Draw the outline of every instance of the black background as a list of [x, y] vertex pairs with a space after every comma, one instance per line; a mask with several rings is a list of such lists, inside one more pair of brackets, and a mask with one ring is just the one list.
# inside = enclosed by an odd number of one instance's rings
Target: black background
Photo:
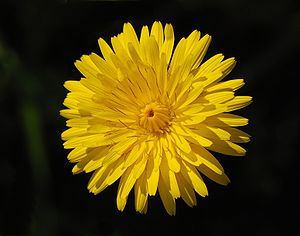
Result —
[[[292, 235], [293, 229], [297, 230], [300, 217], [299, 164], [299, 74], [300, 14], [299, 2], [295, 0], [270, 1], [207, 0], [149, 1], [0, 1], [0, 87], [1, 129], [0, 180], [0, 235], [109, 235], [113, 236], [134, 235]], [[249, 126], [242, 128], [253, 136], [251, 142], [243, 146], [247, 149], [247, 157], [228, 157], [216, 154], [233, 183], [226, 187], [220, 186], [205, 178], [210, 195], [206, 198], [198, 197], [198, 205], [191, 209], [181, 200], [177, 200], [177, 213], [174, 218], [167, 215], [158, 196], [150, 198], [148, 212], [145, 216], [135, 212], [133, 194], [131, 194], [124, 212], [118, 212], [115, 202], [117, 183], [97, 196], [88, 193], [86, 186], [90, 175], [84, 174], [73, 176], [71, 172], [72, 166], [66, 159], [68, 151], [63, 149], [60, 133], [65, 129], [65, 119], [59, 116], [59, 110], [63, 108], [62, 102], [67, 92], [63, 87], [64, 80], [77, 80], [81, 76], [72, 63], [82, 55], [92, 52], [100, 53], [96, 42], [100, 36], [109, 41], [110, 37], [122, 31], [122, 23], [130, 21], [139, 34], [142, 25], [151, 25], [156, 20], [172, 24], [175, 30], [176, 42], [196, 29], [213, 36], [213, 40], [206, 58], [220, 52], [227, 57], [235, 56], [239, 64], [228, 78], [245, 78], [246, 84], [237, 94], [253, 96], [254, 102], [248, 107], [235, 113], [250, 118]]]

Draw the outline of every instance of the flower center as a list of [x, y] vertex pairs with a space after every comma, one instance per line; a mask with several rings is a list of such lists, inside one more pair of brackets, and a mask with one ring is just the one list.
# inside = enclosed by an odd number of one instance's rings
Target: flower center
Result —
[[173, 117], [172, 112], [168, 107], [162, 104], [155, 102], [154, 102], [145, 106], [141, 111], [139, 123], [140, 126], [149, 131], [153, 133], [163, 133], [167, 131], [171, 121]]

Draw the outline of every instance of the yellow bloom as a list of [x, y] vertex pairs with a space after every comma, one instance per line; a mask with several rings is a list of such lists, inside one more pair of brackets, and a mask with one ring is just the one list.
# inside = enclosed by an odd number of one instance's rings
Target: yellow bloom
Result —
[[74, 174], [82, 172], [94, 172], [88, 184], [88, 190], [96, 195], [120, 178], [117, 196], [117, 206], [120, 211], [124, 210], [130, 191], [134, 188], [136, 210], [146, 214], [148, 196], [154, 196], [158, 191], [167, 212], [171, 215], [175, 215], [176, 209], [175, 199], [181, 197], [191, 207], [196, 205], [196, 192], [203, 197], [209, 195], [206, 186], [201, 176], [202, 173], [219, 184], [227, 185], [229, 180], [220, 164], [209, 151], [238, 156], [245, 155], [245, 149], [235, 143], [249, 142], [249, 135], [233, 127], [243, 126], [248, 123], [248, 119], [228, 113], [246, 106], [251, 102], [251, 96], [235, 96], [234, 91], [245, 85], [243, 79], [237, 79], [220, 82], [235, 67], [235, 58], [225, 59], [222, 54], [217, 54], [202, 64], [202, 62], [211, 40], [209, 35], [200, 36], [200, 32], [195, 30], [186, 38], [182, 38], [174, 50], [174, 34], [172, 25], [166, 24], [164, 28], [160, 22], [154, 22], [150, 31], [147, 26], [143, 26], [139, 40], [130, 22], [123, 25], [123, 33], [111, 38], [112, 49], [101, 37], [98, 41], [103, 57], [94, 53], [82, 56], [80, 61], [76, 61], [75, 65], [84, 77], [79, 81], [65, 81], [65, 87], [70, 91], [63, 103], [68, 109], [61, 110], [61, 115], [68, 119], [66, 123], [68, 129], [62, 133], [65, 149], [73, 149], [68, 156], [69, 161], [76, 164], [73, 169]]

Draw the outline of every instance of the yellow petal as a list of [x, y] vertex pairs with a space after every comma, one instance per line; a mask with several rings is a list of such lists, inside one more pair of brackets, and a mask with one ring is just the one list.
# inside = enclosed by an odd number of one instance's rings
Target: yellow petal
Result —
[[156, 193], [158, 185], [159, 177], [159, 171], [154, 169], [154, 162], [153, 158], [151, 158], [148, 160], [146, 172], [147, 172], [147, 180], [148, 192], [150, 196], [154, 196]]
[[223, 77], [227, 76], [232, 70], [235, 67], [236, 63], [235, 59], [236, 58], [232, 57], [230, 58], [229, 58], [223, 61], [216, 67], [213, 69], [216, 70], [221, 71], [223, 75]]
[[[84, 87], [88, 88], [88, 90], [92, 91], [93, 95], [92, 97], [96, 95], [95, 94], [99, 95], [100, 94], [104, 94], [111, 90], [109, 89], [111, 88], [107, 88], [103, 86], [104, 82], [102, 78], [106, 78], [102, 75], [101, 78], [99, 73], [97, 76], [98, 77], [93, 78], [89, 77], [88, 79], [84, 78], [81, 79], [80, 82]], [[113, 85], [113, 82], [112, 83]]]
[[75, 165], [72, 171], [73, 171], [73, 174], [76, 174], [82, 172], [82, 171], [89, 172], [94, 170], [97, 169], [102, 166], [102, 157], [107, 153], [108, 149], [108, 147], [96, 147], [98, 148], [88, 149], [86, 151], [86, 156]]
[[194, 190], [190, 184], [185, 180], [181, 173], [177, 173], [176, 176], [178, 184], [180, 190], [180, 194], [186, 204], [191, 207], [195, 206], [197, 203], [197, 202]]
[[108, 154], [104, 157], [103, 162], [103, 164], [109, 164], [113, 162], [126, 153], [130, 150], [135, 143], [137, 139], [134, 137], [130, 138], [124, 139], [114, 145], [113, 145]]
[[142, 213], [147, 203], [148, 194], [147, 187], [147, 183], [146, 172], [144, 172], [137, 180], [134, 187], [135, 195], [135, 210]]
[[128, 168], [122, 176], [120, 180], [118, 189], [117, 198], [117, 206], [118, 210], [123, 211], [126, 205], [129, 192], [130, 192], [136, 181], [136, 180], [131, 173], [133, 166], [132, 166]]
[[86, 128], [88, 128], [89, 124], [89, 120], [91, 120], [91, 117], [78, 117], [80, 118], [75, 118], [67, 120], [66, 123], [67, 127]]
[[148, 49], [147, 46], [149, 45], [147, 45], [149, 38], [149, 30], [147, 26], [143, 26], [141, 31], [140, 40], [140, 53], [141, 57], [143, 60], [143, 61], [147, 62], [147, 57], [148, 51], [147, 53]]
[[153, 23], [151, 30], [150, 35], [153, 35], [154, 36], [157, 43], [159, 50], [162, 46], [163, 42], [163, 28], [161, 22], [156, 21], [156, 22]]
[[180, 194], [178, 186], [176, 179], [175, 174], [170, 168], [168, 164], [167, 158], [164, 154], [160, 167], [160, 175], [162, 179], [163, 177], [163, 181], [173, 197], [176, 198], [180, 197]]
[[202, 122], [208, 117], [225, 112], [227, 109], [228, 108], [224, 105], [222, 104], [218, 104], [214, 105], [212, 104], [207, 106], [198, 113], [193, 115], [191, 114], [190, 114], [191, 116], [182, 123], [185, 125], [194, 125], [198, 124]]
[[62, 140], [64, 140], [64, 141], [77, 136], [81, 136], [86, 134], [87, 132], [87, 128], [71, 128], [67, 130], [62, 133], [61, 136]]
[[103, 59], [96, 54], [94, 53], [93, 52], [90, 56], [90, 58], [92, 61], [94, 63], [101, 73], [106, 75], [112, 78], [114, 78], [116, 73], [117, 73], [116, 68], [113, 67], [113, 66]]
[[88, 189], [95, 194], [97, 194], [104, 190], [106, 187], [112, 184], [118, 179], [119, 179], [122, 174], [126, 171], [126, 168], [123, 168], [123, 165], [124, 157], [119, 159], [119, 160], [112, 164], [103, 166], [95, 171], [90, 180], [88, 185]]
[[[94, 144], [98, 139], [99, 141], [99, 135], [97, 134], [92, 135], [84, 136], [80, 137], [76, 137], [69, 140], [64, 143], [64, 148], [67, 149], [76, 148], [78, 146], [83, 146], [87, 147], [92, 146], [96, 147], [97, 145]], [[102, 138], [104, 138], [103, 136]], [[92, 144], [93, 143], [93, 146]]]
[[159, 170], [160, 165], [163, 153], [163, 149], [162, 145], [161, 140], [158, 140], [157, 142], [156, 140], [154, 144], [156, 148], [154, 150], [153, 155], [154, 165], [154, 169], [155, 171]]
[[86, 147], [82, 147], [78, 146], [79, 147], [74, 148], [68, 155], [67, 157], [70, 162], [72, 163], [80, 161], [87, 156], [87, 149]]
[[[130, 59], [128, 53], [127, 54], [128, 49], [124, 47], [122, 38], [123, 34], [119, 34], [118, 36], [115, 36], [111, 38], [111, 41], [113, 49], [117, 57], [122, 61], [128, 61]], [[114, 57], [110, 56], [112, 57], [110, 58], [116, 58]], [[116, 67], [118, 66], [114, 63]], [[127, 47], [127, 45], [125, 46]]]
[[130, 152], [128, 156], [126, 157], [125, 161], [124, 166], [127, 167], [133, 164], [144, 152], [146, 148], [146, 146], [145, 142], [141, 142], [140, 144], [136, 144]]
[[187, 92], [186, 95], [185, 102], [182, 98], [177, 104], [176, 103], [174, 107], [179, 109], [183, 109], [188, 105], [192, 103], [199, 97], [203, 90], [203, 87], [201, 86], [197, 86], [199, 87], [195, 87]]
[[166, 63], [169, 64], [172, 54], [174, 43], [175, 40], [174, 35], [173, 28], [171, 24], [166, 24], [164, 30], [164, 42], [162, 46], [161, 53], [166, 55]]
[[166, 94], [167, 78], [167, 64], [166, 57], [165, 53], [162, 53], [160, 62], [160, 66], [158, 68], [157, 75], [158, 87], [161, 95], [165, 95]]
[[208, 195], [208, 192], [205, 184], [202, 178], [196, 168], [188, 163], [182, 162], [183, 164], [182, 172], [183, 176], [187, 182], [191, 184], [195, 190], [200, 196], [204, 197]]
[[230, 182], [230, 181], [226, 174], [225, 173], [219, 174], [218, 174], [213, 171], [208, 167], [204, 165], [201, 165], [197, 167], [198, 170], [209, 178], [217, 183], [225, 186], [229, 184]]
[[249, 105], [252, 101], [252, 97], [248, 96], [236, 96], [231, 100], [223, 104], [227, 105], [227, 112], [228, 112], [240, 109], [244, 107]]
[[128, 43], [128, 50], [132, 60], [136, 63], [134, 64], [142, 63], [142, 59], [141, 59], [139, 54], [137, 50], [133, 45], [132, 43]]
[[222, 54], [217, 54], [209, 59], [201, 65], [200, 66], [199, 70], [195, 76], [196, 78], [203, 77], [207, 76], [208, 73], [212, 72], [217, 65], [220, 64], [224, 57]]
[[248, 124], [248, 119], [240, 116], [228, 113], [222, 113], [214, 116], [208, 117], [205, 121], [206, 124], [210, 124], [212, 126], [223, 127], [234, 126], [232, 127], [239, 126], [243, 126]]
[[111, 60], [111, 55], [114, 54], [114, 53], [110, 47], [106, 42], [106, 41], [101, 38], [99, 38], [98, 43], [103, 56], [106, 61], [112, 65], [113, 65], [112, 61]]
[[195, 131], [197, 130], [193, 130], [186, 128], [184, 129], [187, 130], [189, 135], [185, 138], [188, 140], [193, 143], [199, 144], [204, 147], [208, 147], [212, 145], [212, 142], [208, 139], [203, 136], [197, 132]]
[[208, 151], [204, 148], [198, 145], [191, 144], [192, 149], [201, 162], [202, 163], [213, 171], [218, 174], [222, 174], [224, 171], [223, 167], [221, 165], [215, 157]]
[[240, 88], [245, 84], [243, 79], [235, 79], [233, 80], [226, 81], [224, 82], [220, 82], [211, 86], [207, 87], [206, 90], [208, 92], [213, 92], [223, 90], [230, 90], [234, 91]]
[[184, 152], [188, 153], [192, 150], [191, 149], [189, 144], [183, 136], [175, 133], [171, 133], [171, 136], [175, 146], [180, 149]]
[[80, 92], [85, 93], [92, 94], [92, 93], [89, 89], [84, 86], [78, 81], [67, 81], [64, 83], [64, 87], [70, 91], [75, 92]]
[[176, 96], [174, 94], [174, 92], [181, 78], [180, 77], [180, 67], [177, 67], [173, 72], [172, 74], [169, 74], [169, 77], [167, 81], [167, 94], [168, 98], [173, 98], [173, 100], [175, 100], [173, 103], [176, 101], [176, 97], [175, 99], [172, 97]]
[[200, 166], [198, 165], [202, 164], [201, 158], [193, 152], [188, 153], [182, 152], [179, 150], [178, 151], [178, 155], [185, 161], [195, 166]]
[[83, 170], [87, 173], [91, 172], [103, 166], [103, 160], [108, 153], [109, 152], [109, 148], [107, 147], [97, 147], [99, 148], [95, 148], [88, 152], [87, 158], [89, 158], [90, 159], [88, 163], [84, 166]]
[[[147, 159], [148, 158], [145, 171], [146, 173], [148, 194], [152, 196], [156, 194], [157, 187], [158, 185], [159, 173], [159, 169], [160, 161], [161, 157], [159, 153], [157, 156], [157, 147], [158, 149], [160, 145], [154, 145], [154, 142], [151, 141], [147, 143], [147, 151], [146, 155], [148, 155]], [[155, 161], [158, 160], [159, 160], [159, 162]]]
[[141, 158], [140, 156], [140, 160], [136, 161], [136, 162], [133, 167], [132, 171], [131, 172], [133, 173], [131, 173], [135, 179], [138, 179], [144, 171], [146, 167], [148, 159], [146, 154], [144, 152], [144, 154]]
[[217, 92], [211, 93], [201, 96], [201, 98], [197, 99], [197, 103], [208, 104], [218, 104], [223, 103], [230, 100], [234, 98], [234, 93], [231, 91], [220, 91], [222, 92]]
[[[187, 39], [187, 48], [185, 54], [185, 60], [187, 56], [190, 55], [192, 56], [192, 66], [191, 70], [197, 70], [197, 69], [199, 66], [205, 55], [211, 40], [211, 38], [209, 35], [205, 35], [204, 37], [199, 40], [200, 36], [200, 32], [196, 30], [192, 32]], [[194, 71], [193, 74], [195, 74]]]
[[[148, 43], [147, 58], [149, 63], [155, 71], [159, 70], [157, 69], [159, 64], [159, 47], [153, 35], [150, 35], [148, 42]], [[149, 79], [147, 80], [150, 82], [153, 80]]]
[[217, 139], [226, 140], [230, 140], [230, 133], [224, 130], [224, 129], [212, 127], [204, 124], [197, 124], [199, 125], [195, 126], [194, 127], [192, 130], [195, 134], [210, 140], [213, 139], [213, 140]]
[[143, 156], [145, 157], [141, 157], [139, 161], [136, 164], [129, 167], [122, 176], [119, 185], [117, 197], [117, 207], [121, 212], [124, 208], [126, 204], [129, 193], [133, 187], [136, 181], [141, 175], [144, 171], [147, 161], [146, 155]]
[[207, 149], [224, 154], [234, 156], [243, 156], [246, 154], [246, 150], [240, 146], [236, 144], [229, 141], [217, 140], [213, 140], [213, 144], [211, 146], [207, 147]]
[[100, 193], [102, 191], [108, 186], [106, 183], [106, 178], [109, 173], [111, 170], [110, 166], [103, 166], [103, 167], [96, 170], [93, 174], [89, 181], [88, 186], [89, 191], [95, 194], [95, 195]]
[[104, 133], [99, 134], [95, 134], [79, 137], [74, 138], [70, 139], [64, 143], [64, 148], [68, 149], [78, 147], [76, 146], [92, 147], [96, 147], [100, 146], [111, 145], [125, 139], [127, 139], [130, 137], [130, 133], [125, 129], [120, 129], [119, 131], [115, 132], [112, 134], [102, 134]]
[[147, 213], [148, 205], [148, 197], [147, 199], [144, 207], [140, 213], [145, 214]]
[[169, 70], [170, 74], [173, 74], [175, 70], [175, 68], [177, 68], [182, 65], [183, 61], [182, 59], [184, 56], [186, 48], [186, 39], [182, 38], [179, 42], [176, 47], [171, 61]]
[[113, 111], [108, 109], [100, 111], [95, 108], [96, 110], [93, 114], [94, 117], [103, 119], [104, 120], [120, 122], [120, 121], [124, 123], [132, 123], [135, 121], [135, 117], [129, 116], [125, 116], [127, 115], [123, 113], [119, 111], [121, 110]]
[[113, 184], [113, 183], [121, 177], [126, 170], [128, 168], [124, 167], [124, 161], [125, 157], [120, 157], [116, 162], [111, 165], [112, 170], [109, 174], [106, 179], [106, 184], [109, 185]]
[[97, 75], [100, 73], [98, 69], [94, 67], [93, 68], [90, 64], [84, 63], [81, 61], [78, 60], [74, 63], [76, 67], [86, 78], [97, 78]]
[[160, 197], [166, 210], [169, 215], [175, 215], [176, 213], [176, 206], [174, 197], [171, 194], [168, 190], [167, 186], [166, 185], [162, 179], [163, 178], [159, 178], [159, 182], [158, 186], [159, 192]]
[[76, 109], [64, 109], [60, 111], [60, 115], [68, 119], [71, 119], [80, 117], [80, 114], [78, 110]]
[[250, 135], [238, 129], [234, 128], [227, 127], [223, 127], [224, 130], [230, 134], [230, 138], [228, 139], [232, 142], [239, 143], [245, 143], [250, 141], [250, 137], [251, 137]]
[[139, 43], [136, 33], [134, 29], [130, 23], [125, 23], [123, 27], [124, 37], [126, 42], [129, 43], [130, 41], [137, 51], [139, 51]]
[[186, 53], [187, 55], [191, 54], [195, 46], [198, 42], [200, 38], [200, 34], [201, 35], [199, 31], [197, 30], [195, 30], [187, 37], [186, 42]]
[[170, 151], [165, 151], [165, 154], [167, 159], [168, 165], [171, 171], [172, 170], [173, 172], [177, 172], [176, 173], [180, 171], [180, 164], [175, 156], [172, 155]]
[[193, 69], [194, 69], [198, 68], [204, 57], [207, 51], [211, 41], [211, 36], [207, 34], [205, 36], [201, 38], [192, 52], [195, 55], [197, 55], [197, 58], [193, 64], [194, 64], [192, 68]]

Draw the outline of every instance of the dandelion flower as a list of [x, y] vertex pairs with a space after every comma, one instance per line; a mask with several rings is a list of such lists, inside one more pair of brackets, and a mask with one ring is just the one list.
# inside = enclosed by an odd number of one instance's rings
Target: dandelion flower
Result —
[[160, 22], [154, 22], [150, 30], [147, 26], [142, 27], [139, 39], [131, 23], [124, 23], [123, 32], [111, 38], [111, 48], [101, 37], [98, 41], [102, 57], [94, 53], [83, 56], [74, 64], [83, 76], [80, 81], [66, 81], [64, 86], [70, 91], [64, 101], [65, 109], [61, 110], [61, 115], [67, 119], [66, 124], [69, 128], [62, 133], [65, 149], [73, 149], [68, 156], [69, 161], [76, 164], [71, 172], [75, 174], [82, 172], [93, 172], [88, 185], [88, 190], [96, 195], [118, 180], [118, 187], [116, 200], [118, 209], [123, 212], [130, 192], [134, 189], [136, 211], [146, 214], [149, 196], [154, 196], [158, 192], [168, 214], [175, 215], [176, 209], [175, 199], [180, 198], [191, 207], [196, 205], [196, 193], [203, 197], [209, 195], [203, 179], [203, 175], [222, 185], [226, 185], [230, 182], [221, 165], [210, 151], [235, 156], [245, 156], [245, 149], [237, 144], [249, 142], [249, 135], [236, 128], [247, 124], [249, 120], [229, 112], [245, 107], [251, 102], [251, 96], [235, 96], [235, 91], [244, 85], [243, 79], [220, 81], [230, 73], [236, 63], [234, 58], [224, 59], [223, 54], [218, 54], [203, 62], [204, 57], [212, 37], [208, 35], [201, 36], [199, 31], [195, 30], [186, 38], [182, 38], [174, 49], [174, 34], [172, 24], [167, 24], [163, 27]]

